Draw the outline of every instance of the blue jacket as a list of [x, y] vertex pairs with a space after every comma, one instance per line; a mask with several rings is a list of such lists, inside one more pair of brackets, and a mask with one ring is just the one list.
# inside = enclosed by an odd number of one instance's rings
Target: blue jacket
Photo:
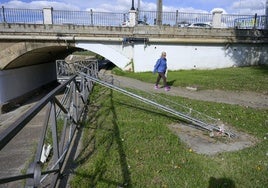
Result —
[[165, 73], [167, 68], [167, 59], [163, 57], [162, 57], [158, 59], [154, 67], [154, 72], [153, 70], [154, 73], [159, 72], [161, 72]]

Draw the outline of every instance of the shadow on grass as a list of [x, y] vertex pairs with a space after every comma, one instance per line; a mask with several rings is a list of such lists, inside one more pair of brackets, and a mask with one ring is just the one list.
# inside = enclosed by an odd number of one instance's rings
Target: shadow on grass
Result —
[[262, 74], [267, 75], [268, 73], [268, 65], [262, 65], [253, 67], [252, 68], [257, 70]]
[[228, 178], [220, 178], [210, 177], [209, 181], [209, 185], [208, 188], [234, 188], [236, 187], [234, 181]]
[[[83, 148], [81, 148], [78, 157], [76, 157], [76, 165], [74, 170], [75, 177], [73, 184], [81, 186], [84, 184], [91, 187], [95, 187], [101, 182], [106, 184], [109, 186], [128, 187], [132, 187], [131, 178], [127, 163], [126, 156], [123, 146], [118, 125], [117, 116], [114, 105], [113, 96], [113, 91], [109, 89], [104, 89], [99, 92], [98, 95], [94, 96], [94, 101], [101, 102], [96, 105], [94, 102], [90, 105], [91, 110], [88, 115], [89, 122], [85, 123], [84, 132], [86, 138], [83, 142]], [[109, 159], [112, 147], [116, 147], [118, 152], [119, 159], [122, 178], [122, 180], [112, 180], [104, 176], [109, 169], [108, 168]], [[96, 160], [91, 162], [90, 161], [93, 156], [93, 153]], [[87, 166], [86, 169], [79, 170], [84, 167], [82, 166]], [[92, 166], [87, 164], [92, 164]], [[101, 113], [99, 112], [101, 109]]]
[[[112, 108], [111, 108], [114, 119], [113, 117], [113, 124], [115, 139], [116, 142], [118, 147], [118, 150], [120, 158], [121, 169], [123, 177], [123, 184], [122, 186], [132, 187], [131, 184], [131, 178], [127, 163], [125, 151], [124, 151], [122, 142], [120, 134], [120, 131], [117, 122], [117, 118], [118, 120], [114, 106], [114, 102], [112, 96], [111, 99], [111, 104]], [[112, 89], [111, 92], [113, 92]]]
[[170, 86], [172, 86], [176, 80], [170, 80], [172, 81], [167, 81], [167, 84]]
[[[82, 127], [78, 127], [77, 133], [74, 136], [74, 140], [72, 143], [71, 149], [69, 153], [66, 157], [66, 163], [63, 168], [61, 174], [58, 185], [60, 187], [67, 187], [70, 176], [77, 167], [77, 165], [78, 164], [74, 163], [76, 156], [75, 156], [77, 152], [78, 148], [79, 147], [77, 147], [80, 141], [82, 135], [82, 131], [83, 131]], [[85, 109], [85, 112], [83, 116], [82, 117], [82, 122], [84, 122], [87, 116], [88, 108], [86, 104], [84, 111]]]

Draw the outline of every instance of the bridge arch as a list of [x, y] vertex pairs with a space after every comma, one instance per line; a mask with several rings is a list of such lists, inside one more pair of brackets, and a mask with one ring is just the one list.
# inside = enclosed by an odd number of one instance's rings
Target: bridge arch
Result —
[[46, 63], [51, 62], [55, 62], [55, 60], [64, 58], [65, 57], [77, 49], [70, 44], [66, 46], [66, 43], [58, 42], [20, 42], [14, 43], [11, 42], [3, 44], [2, 49], [0, 49], [0, 70], [5, 70], [29, 66], [33, 65]]
[[0, 46], [0, 105], [0, 113], [4, 111], [2, 107], [6, 104], [11, 103], [14, 101], [23, 101], [24, 98], [31, 95], [40, 88], [48, 84], [56, 83], [57, 79], [55, 63], [57, 59], [62, 59], [78, 49], [71, 44], [70, 42], [67, 46], [65, 42], [50, 42], [46, 41], [42, 42], [30, 41], [32, 42], [10, 42]]

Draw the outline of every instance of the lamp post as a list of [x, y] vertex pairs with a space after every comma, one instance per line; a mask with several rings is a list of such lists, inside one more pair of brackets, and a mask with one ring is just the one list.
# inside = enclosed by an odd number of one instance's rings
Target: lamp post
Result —
[[239, 2], [239, 14], [241, 14], [241, 0]]
[[163, 7], [162, 0], [157, 0], [157, 17], [156, 24], [158, 25], [162, 25], [162, 13]]
[[265, 11], [266, 20], [265, 21], [265, 29], [268, 29], [268, 0], [266, 0]]
[[137, 12], [134, 7], [134, 0], [132, 0], [132, 6], [129, 12], [129, 25], [130, 27], [134, 27], [137, 23]]
[[134, 0], [132, 0], [132, 5], [131, 10], [135, 10], [134, 5]]

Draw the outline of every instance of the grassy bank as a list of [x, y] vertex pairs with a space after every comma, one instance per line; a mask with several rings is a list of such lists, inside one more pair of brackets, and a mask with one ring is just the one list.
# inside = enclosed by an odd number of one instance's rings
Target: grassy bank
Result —
[[[219, 89], [224, 90], [247, 91], [268, 92], [268, 66], [259, 66], [257, 67], [242, 67], [221, 69], [211, 70], [190, 70], [172, 71], [168, 71], [168, 81], [171, 86], [179, 86], [183, 87], [190, 86], [197, 86], [201, 89]], [[156, 75], [151, 72], [134, 73], [128, 72], [124, 72], [117, 68], [113, 69], [113, 71], [115, 74], [129, 77], [152, 83], [155, 83]]]
[[[79, 165], [73, 174], [75, 175], [71, 183], [71, 187], [194, 187], [210, 187], [267, 187], [268, 183], [268, 123], [267, 125], [268, 110], [260, 110], [232, 105], [192, 100], [179, 97], [166, 96], [169, 100], [176, 101], [183, 105], [190, 106], [194, 109], [205, 113], [210, 116], [222, 119], [227, 123], [232, 125], [237, 129], [242, 130], [255, 136], [260, 142], [253, 147], [234, 152], [228, 152], [210, 156], [196, 154], [181, 141], [178, 136], [171, 132], [167, 125], [179, 122], [179, 119], [143, 103], [101, 86], [96, 86], [90, 98], [89, 119], [84, 125], [83, 142], [83, 147], [78, 159], [75, 162]], [[263, 82], [267, 77], [267, 69], [256, 69], [256, 77], [253, 77], [254, 80], [262, 78]], [[197, 71], [179, 71], [178, 73], [174, 72], [169, 73], [170, 79], [172, 78], [172, 74], [182, 76], [183, 72], [191, 80], [189, 75], [202, 75]], [[142, 73], [137, 75], [133, 74], [130, 75], [147, 80], [154, 80], [156, 76], [151, 73]], [[220, 86], [225, 89], [230, 86], [223, 86], [228, 82], [229, 76], [225, 80], [222, 80], [217, 88]], [[222, 75], [232, 72], [232, 70], [223, 70]], [[244, 74], [238, 74], [237, 80], [243, 79]], [[203, 73], [210, 77], [210, 71]], [[183, 83], [177, 79], [174, 84]], [[209, 88], [206, 83], [201, 87]], [[251, 91], [256, 86], [249, 86]], [[225, 76], [222, 76], [217, 79], [225, 79]], [[208, 82], [204, 78], [202, 83]], [[249, 79], [248, 82], [255, 83]], [[246, 68], [242, 72], [245, 70], [252, 72]], [[230, 75], [234, 76], [235, 72]]]

